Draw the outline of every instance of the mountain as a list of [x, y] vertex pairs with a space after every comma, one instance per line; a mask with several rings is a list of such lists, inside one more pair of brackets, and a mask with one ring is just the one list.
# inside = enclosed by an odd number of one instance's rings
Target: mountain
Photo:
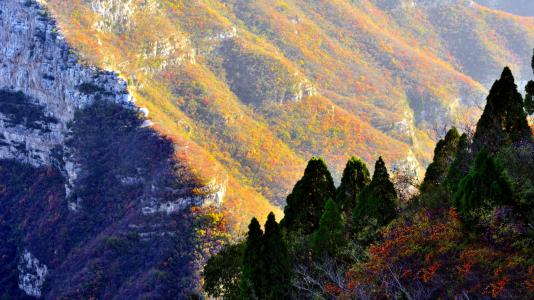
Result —
[[525, 16], [534, 16], [534, 2], [527, 0], [477, 0], [477, 2], [488, 7], [508, 12], [518, 15]]
[[503, 65], [509, 65], [520, 80], [529, 74], [530, 49], [534, 46], [534, 20], [494, 10], [466, 0], [444, 1], [403, 0], [353, 1], [242, 1], [70, 0], [12, 0], [0, 2], [0, 79], [0, 233], [5, 243], [0, 246], [0, 295], [18, 299], [28, 295], [52, 299], [91, 297], [148, 298], [183, 297], [198, 288], [199, 265], [227, 237], [227, 231], [241, 230], [252, 216], [265, 216], [270, 210], [281, 216], [280, 208], [311, 156], [324, 156], [337, 183], [348, 156], [358, 155], [369, 164], [381, 154], [390, 167], [421, 173], [430, 160], [433, 146], [444, 126], [469, 124], [477, 118], [488, 87]]
[[67, 6], [61, 1], [48, 0], [45, 5], [57, 20], [62, 33], [86, 63], [117, 71], [129, 84], [128, 88], [140, 107], [146, 108], [156, 130], [199, 148], [198, 152], [186, 150], [190, 164], [201, 164], [193, 169], [206, 178], [222, 177], [217, 182], [228, 182], [225, 204], [236, 219], [258, 215], [257, 205], [268, 203], [282, 204], [304, 165], [305, 159], [313, 155], [324, 156], [329, 162], [334, 176], [338, 181], [349, 152], [371, 163], [380, 153], [393, 166], [421, 170], [429, 161], [437, 129], [452, 124], [468, 123], [476, 118], [488, 87], [503, 65], [509, 65], [519, 77], [530, 72], [526, 67], [534, 41], [534, 20], [501, 13], [468, 1], [392, 1], [256, 1], [122, 1], [114, 0], [72, 1]]

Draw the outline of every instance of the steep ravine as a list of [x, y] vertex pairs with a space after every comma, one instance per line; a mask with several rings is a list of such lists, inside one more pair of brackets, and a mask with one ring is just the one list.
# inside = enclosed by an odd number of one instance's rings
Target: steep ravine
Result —
[[174, 143], [151, 128], [152, 123], [145, 116], [146, 111], [136, 107], [125, 82], [113, 73], [80, 64], [77, 56], [64, 40], [54, 21], [40, 5], [32, 0], [0, 1], [0, 120], [0, 240], [0, 298], [16, 299], [30, 297], [50, 299], [85, 299], [93, 297], [98, 299], [181, 298], [197, 290], [199, 265], [203, 259], [198, 250], [196, 214], [191, 213], [191, 207], [221, 204], [226, 188], [223, 183], [205, 187], [177, 157]]

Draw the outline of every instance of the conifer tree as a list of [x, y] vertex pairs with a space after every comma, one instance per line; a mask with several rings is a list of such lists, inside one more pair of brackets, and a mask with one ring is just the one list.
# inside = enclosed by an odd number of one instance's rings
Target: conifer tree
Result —
[[526, 93], [524, 106], [525, 104], [525, 110], [529, 115], [534, 114], [534, 81], [530, 80], [527, 84], [525, 88]]
[[291, 286], [291, 269], [287, 247], [282, 237], [278, 223], [276, 222], [274, 214], [271, 212], [268, 217], [265, 227], [265, 233], [263, 237], [263, 248], [262, 257], [264, 268], [263, 290], [262, 294], [265, 295], [264, 299], [289, 299], [289, 295]]
[[285, 216], [281, 223], [288, 231], [300, 231], [304, 234], [310, 234], [318, 228], [321, 215], [327, 199], [334, 198], [335, 188], [332, 177], [323, 159], [314, 157], [309, 162], [305, 170], [304, 175], [297, 183], [290, 194], [287, 198], [287, 204], [284, 211]]
[[[529, 115], [534, 114], [534, 81], [530, 80], [527, 84], [525, 88], [526, 95], [524, 105], [525, 106], [525, 110]], [[534, 74], [534, 54], [533, 52], [532, 62], [531, 60], [531, 66]]]
[[391, 181], [384, 162], [380, 156], [375, 165], [375, 169], [371, 183], [360, 193], [356, 206], [353, 212], [354, 224], [360, 224], [367, 219], [375, 219], [378, 225], [381, 226], [386, 225], [396, 217], [396, 212], [397, 194], [393, 184]]
[[262, 288], [265, 267], [262, 263], [263, 240], [263, 233], [260, 227], [260, 225], [257, 219], [253, 218], [248, 227], [249, 230], [247, 236], [244, 253], [243, 254], [243, 261], [241, 278], [240, 283], [241, 297], [244, 299], [262, 299], [264, 295], [262, 293], [263, 289]]
[[513, 205], [513, 193], [508, 179], [499, 163], [490, 155], [488, 151], [484, 150], [477, 155], [473, 168], [466, 177], [461, 180], [453, 199], [453, 203], [465, 224], [469, 227], [475, 226], [481, 214], [485, 210], [493, 208], [499, 205]]
[[502, 73], [501, 78], [494, 83], [487, 98], [487, 103], [483, 113], [477, 124], [477, 126], [473, 141], [473, 149], [475, 154], [485, 149], [493, 153], [497, 151], [503, 146], [510, 145], [513, 143], [531, 139], [531, 131], [528, 125], [522, 97], [517, 90], [511, 70], [507, 66]]
[[460, 139], [460, 135], [455, 127], [449, 130], [444, 139], [440, 140], [437, 144], [434, 153], [433, 162], [428, 167], [420, 191], [425, 192], [443, 183], [447, 175], [450, 166], [454, 160], [457, 151], [457, 147]]
[[325, 206], [324, 212], [320, 220], [320, 225], [318, 230], [313, 234], [313, 245], [315, 253], [320, 254], [327, 254], [331, 256], [335, 256], [338, 250], [343, 244], [345, 240], [344, 238], [345, 228], [340, 211], [335, 202], [331, 199], [329, 199]]
[[345, 216], [346, 217], [350, 217], [355, 206], [358, 194], [368, 185], [371, 180], [370, 177], [370, 173], [365, 163], [357, 157], [352, 157], [347, 163], [342, 176], [341, 183], [336, 192], [336, 196], [335, 201], [338, 207]]
[[461, 179], [469, 173], [472, 159], [470, 147], [467, 135], [465, 133], [460, 136], [457, 147], [453, 162], [452, 162], [447, 174], [445, 181], [446, 186], [449, 194], [453, 195], [454, 194]]

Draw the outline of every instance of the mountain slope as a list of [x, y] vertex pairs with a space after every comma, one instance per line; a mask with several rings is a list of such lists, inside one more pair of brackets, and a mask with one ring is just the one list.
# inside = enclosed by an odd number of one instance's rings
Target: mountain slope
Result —
[[[333, 163], [337, 175], [344, 159], [338, 153], [355, 153], [370, 161], [376, 154], [376, 145], [380, 144], [388, 161], [402, 161], [413, 151], [421, 163], [426, 164], [431, 140], [428, 131], [437, 124], [454, 122], [459, 116], [454, 112], [463, 106], [471, 107], [481, 99], [485, 81], [493, 76], [489, 71], [503, 63], [503, 58], [517, 64], [529, 56], [507, 48], [500, 40], [508, 37], [507, 33], [495, 33], [495, 40], [485, 40], [484, 30], [505, 22], [523, 29], [521, 37], [527, 45], [533, 33], [528, 31], [531, 20], [492, 14], [481, 7], [468, 5], [462, 1], [437, 7], [415, 1], [412, 6], [401, 5], [395, 1], [361, 2], [357, 4], [341, 1], [282, 2], [238, 1], [216, 2], [190, 1], [154, 2], [94, 1], [90, 3], [75, 1], [70, 9], [49, 0], [48, 6], [57, 17], [67, 37], [88, 61], [120, 71], [134, 82], [132, 89], [139, 89], [139, 104], [148, 107], [156, 124], [195, 141], [222, 163], [240, 186], [255, 188], [270, 200], [280, 203], [304, 162], [302, 158], [313, 154], [324, 155]], [[444, 30], [442, 25], [455, 25], [468, 38], [467, 42]], [[322, 115], [319, 134], [304, 134], [316, 118]], [[340, 132], [339, 121], [353, 124], [357, 136]], [[300, 103], [291, 101], [317, 92], [327, 97], [305, 99]], [[448, 16], [481, 24], [474, 27], [451, 20]], [[282, 120], [277, 118], [288, 111], [296, 111], [300, 116], [290, 115]], [[486, 56], [490, 58], [480, 63], [471, 59]], [[465, 50], [476, 45], [476, 56]], [[99, 45], [96, 51], [87, 51], [92, 45]], [[314, 107], [303, 112], [302, 106]]]
[[[71, 1], [67, 6], [61, 1], [45, 1], [67, 39], [87, 62], [119, 72], [130, 83], [129, 90], [136, 97], [138, 106], [147, 108], [157, 130], [199, 146], [198, 152], [185, 150], [194, 169], [207, 178], [220, 177], [229, 184], [226, 205], [237, 220], [258, 213], [258, 204], [267, 209], [266, 202], [282, 204], [289, 189], [300, 175], [305, 159], [312, 155], [325, 156], [337, 178], [348, 153], [355, 153], [370, 163], [380, 153], [392, 164], [417, 170], [428, 163], [436, 129], [450, 123], [459, 124], [476, 117], [487, 86], [503, 64], [510, 65], [517, 74], [526, 74], [525, 66], [534, 40], [534, 23], [532, 19], [496, 12], [471, 2], [459, 0], [436, 3], [427, 1], [265, 1], [125, 1], [117, 0]], [[220, 165], [215, 171], [206, 166]], [[209, 156], [214, 163], [205, 163]]]
[[[150, 123], [133, 103], [126, 84], [113, 73], [78, 64], [78, 59], [58, 32], [54, 22], [38, 4], [27, 1], [1, 1], [0, 6], [0, 86], [0, 241], [0, 299], [44, 298], [49, 299], [130, 298], [183, 298], [198, 289], [200, 267], [207, 255], [217, 247], [224, 236], [225, 226], [220, 217], [203, 206], [220, 205], [226, 186], [222, 184], [210, 184], [195, 176], [174, 141], [151, 128]], [[199, 233], [210, 231], [209, 237]]]
[[508, 12], [519, 15], [528, 16], [534, 16], [534, 2], [527, 0], [477, 0], [477, 2], [488, 7]]

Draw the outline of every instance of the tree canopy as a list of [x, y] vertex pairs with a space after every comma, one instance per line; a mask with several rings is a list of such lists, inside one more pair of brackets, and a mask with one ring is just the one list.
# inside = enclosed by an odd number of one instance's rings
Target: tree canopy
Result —
[[517, 89], [513, 75], [510, 69], [507, 66], [503, 71], [500, 79], [494, 83], [487, 98], [487, 103], [483, 113], [477, 124], [476, 131], [473, 140], [473, 150], [477, 153], [484, 149], [495, 153], [500, 147], [527, 140], [531, 140], [532, 133], [527, 121], [524, 107], [523, 98]]
[[384, 225], [388, 223], [396, 217], [397, 194], [393, 184], [390, 179], [386, 166], [381, 156], [376, 163], [372, 180], [368, 186], [363, 189], [358, 198], [357, 204], [353, 212], [353, 218], [356, 225], [366, 219], [376, 219], [379, 225]]
[[332, 199], [329, 199], [325, 205], [324, 212], [320, 220], [320, 225], [318, 230], [313, 234], [313, 244], [315, 253], [322, 254], [327, 254], [333, 256], [335, 256], [339, 247], [340, 247], [346, 242], [344, 238], [345, 228], [341, 215], [341, 213], [336, 204]]
[[460, 139], [460, 135], [456, 128], [451, 128], [444, 138], [438, 142], [435, 149], [433, 162], [428, 167], [421, 188], [423, 192], [429, 189], [433, 186], [441, 185], [444, 181], [447, 175], [449, 168], [453, 161], [454, 161]]
[[513, 193], [509, 181], [500, 165], [491, 155], [487, 150], [482, 150], [477, 156], [472, 170], [460, 182], [453, 199], [453, 203], [457, 208], [462, 219], [468, 227], [475, 225], [484, 210], [491, 209], [499, 205], [509, 205], [513, 204]]
[[340, 185], [336, 191], [335, 201], [339, 209], [348, 217], [352, 215], [352, 211], [355, 207], [358, 194], [371, 182], [370, 173], [365, 163], [360, 159], [356, 157], [352, 157], [347, 163], [342, 176]]
[[335, 197], [335, 186], [331, 175], [323, 159], [314, 157], [309, 162], [306, 168], [303, 176], [296, 184], [292, 192], [287, 198], [287, 204], [284, 211], [285, 216], [282, 222], [283, 226], [289, 231], [301, 231], [305, 234], [310, 234], [318, 228], [323, 209], [327, 200]]

